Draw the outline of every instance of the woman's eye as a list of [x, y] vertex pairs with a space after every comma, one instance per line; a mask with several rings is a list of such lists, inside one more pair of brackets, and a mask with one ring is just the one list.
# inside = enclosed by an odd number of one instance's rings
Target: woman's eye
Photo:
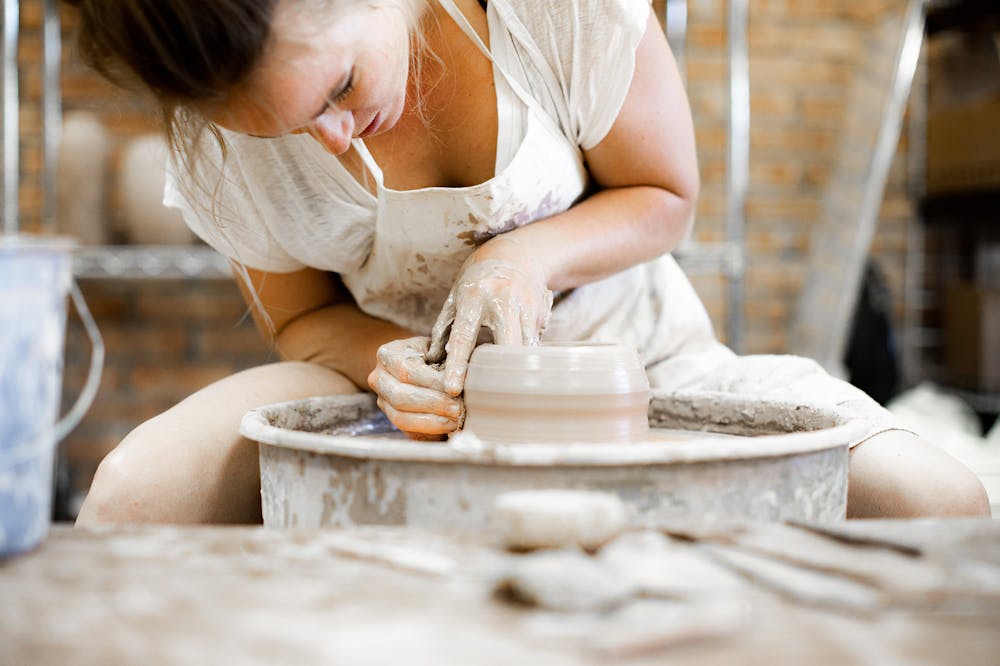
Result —
[[348, 79], [344, 86], [334, 97], [329, 100], [331, 104], [338, 104], [347, 98], [353, 90], [354, 86], [354, 71], [352, 69]]

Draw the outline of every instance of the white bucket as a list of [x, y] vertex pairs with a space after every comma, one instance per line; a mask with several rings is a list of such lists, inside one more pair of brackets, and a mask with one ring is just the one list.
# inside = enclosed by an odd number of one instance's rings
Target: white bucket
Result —
[[[39, 545], [47, 535], [51, 516], [55, 445], [78, 424], [96, 394], [103, 366], [104, 350], [100, 334], [72, 277], [72, 240], [13, 236], [0, 238], [0, 557], [23, 552]], [[57, 422], [61, 393], [64, 343], [67, 308], [66, 294], [71, 296], [92, 343], [91, 365], [84, 388], [68, 414]]]

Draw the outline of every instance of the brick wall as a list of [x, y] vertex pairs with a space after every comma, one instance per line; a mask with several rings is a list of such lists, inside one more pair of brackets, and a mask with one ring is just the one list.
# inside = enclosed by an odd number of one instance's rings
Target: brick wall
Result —
[[[845, 117], [846, 93], [855, 70], [862, 39], [892, 6], [898, 12], [903, 3], [838, 0], [816, 3], [793, 0], [754, 0], [751, 4], [749, 27], [751, 115], [750, 178], [746, 208], [748, 257], [743, 352], [748, 353], [786, 352], [789, 323], [804, 279], [809, 244], [837, 150], [838, 132]], [[727, 1], [697, 0], [689, 3], [689, 31], [686, 51], [688, 90], [695, 121], [703, 186], [696, 224], [696, 239], [719, 240], [724, 238], [727, 101]], [[896, 300], [898, 320], [902, 315], [902, 291], [906, 230], [915, 215], [907, 191], [907, 150], [905, 129], [887, 185], [873, 253], [885, 271]], [[726, 309], [720, 279], [695, 279], [721, 336]]]
[[[746, 209], [749, 257], [744, 352], [780, 352], [785, 350], [789, 320], [803, 280], [810, 235], [831, 170], [844, 110], [845, 93], [855, 67], [861, 39], [888, 7], [899, 7], [891, 1], [837, 0], [810, 3], [800, 0], [753, 0], [750, 19], [752, 136], [750, 191]], [[134, 425], [203, 385], [238, 368], [269, 359], [248, 323], [240, 323], [243, 309], [235, 286], [224, 282], [88, 281], [83, 286], [108, 340], [108, 366], [97, 404], [66, 445], [84, 480], [97, 459]], [[695, 120], [703, 185], [695, 237], [705, 241], [722, 239], [725, 206], [726, 94], [726, 1], [694, 0], [690, 4], [686, 62], [690, 98]], [[73, 11], [64, 9], [66, 43], [62, 84], [66, 110], [85, 109], [99, 114], [111, 128], [114, 141], [109, 178], [113, 178], [121, 146], [127, 138], [156, 128], [155, 114], [137, 97], [115, 90], [84, 69], [74, 57], [72, 46]], [[23, 180], [21, 199], [25, 227], [38, 228], [41, 200], [39, 184], [40, 1], [22, 2]], [[906, 232], [914, 214], [907, 190], [905, 129], [887, 187], [874, 253], [886, 271], [900, 310]], [[86, 347], [75, 324], [71, 327], [67, 357], [67, 393], [74, 394], [82, 378]], [[725, 314], [721, 279], [710, 277], [694, 280], [721, 332]], [[116, 228], [117, 206], [112, 198], [106, 208], [110, 228]]]

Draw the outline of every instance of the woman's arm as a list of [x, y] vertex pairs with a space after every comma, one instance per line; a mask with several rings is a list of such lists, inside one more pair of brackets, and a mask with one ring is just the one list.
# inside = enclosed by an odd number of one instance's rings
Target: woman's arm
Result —
[[390, 323], [367, 315], [359, 310], [334, 274], [313, 269], [306, 269], [291, 273], [273, 273], [246, 268], [263, 312], [255, 301], [245, 281], [237, 275], [237, 281], [259, 331], [276, 350], [282, 359], [314, 362], [340, 372], [363, 390], [368, 390], [367, 377], [376, 364], [376, 350], [387, 341], [414, 336], [412, 332]]
[[445, 393], [443, 375], [439, 369], [426, 364], [424, 360], [428, 339], [415, 337], [411, 331], [363, 313], [349, 296], [336, 275], [313, 269], [284, 274], [247, 269], [256, 297], [242, 278], [237, 280], [259, 330], [284, 360], [313, 362], [335, 370], [349, 379], [361, 390], [373, 389], [378, 394], [378, 404], [397, 427], [411, 434], [438, 435], [456, 430], [462, 422], [462, 402]]
[[[517, 252], [529, 252], [544, 266], [549, 288], [557, 292], [600, 279], [675, 249], [689, 232], [699, 188], [699, 179], [693, 125], [686, 94], [671, 52], [655, 15], [650, 11], [646, 31], [637, 48], [633, 80], [621, 110], [608, 135], [585, 155], [587, 166], [599, 191], [565, 212], [497, 238], [517, 241]], [[485, 256], [495, 249], [483, 247]]]
[[[662, 29], [651, 10], [645, 33], [637, 47], [633, 77], [625, 101], [609, 133], [598, 145], [585, 152], [585, 160], [598, 191], [564, 212], [493, 238], [476, 250], [462, 271], [478, 278], [465, 285], [461, 276], [432, 335], [430, 359], [439, 360], [447, 349], [446, 378], [449, 393], [461, 392], [466, 363], [474, 347], [480, 324], [494, 328], [494, 337], [505, 343], [531, 342], [547, 316], [544, 299], [537, 297], [538, 287], [558, 292], [592, 282], [652, 259], [676, 248], [690, 231], [699, 185], [693, 125], [685, 91]], [[484, 278], [483, 267], [503, 267]], [[509, 296], [517, 293], [533, 296], [529, 299]]]

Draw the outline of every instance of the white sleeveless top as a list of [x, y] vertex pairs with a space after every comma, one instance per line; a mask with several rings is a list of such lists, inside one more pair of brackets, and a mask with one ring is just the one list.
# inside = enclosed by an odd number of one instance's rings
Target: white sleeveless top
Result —
[[[585, 193], [588, 179], [581, 152], [598, 144], [615, 121], [631, 82], [636, 47], [645, 30], [650, 0], [489, 0], [487, 12], [491, 49], [487, 48], [451, 0], [437, 0], [494, 64], [499, 124], [495, 177], [481, 184], [459, 188], [434, 187], [397, 192], [384, 186], [381, 170], [360, 138], [352, 142], [377, 185], [375, 197], [313, 139], [303, 134], [263, 140], [223, 131], [230, 151], [224, 166], [212, 139], [206, 142], [199, 182], [217, 183], [220, 166], [225, 177], [220, 189], [194, 186], [172, 165], [164, 203], [180, 208], [191, 230], [224, 255], [256, 269], [286, 273], [308, 267], [337, 272], [362, 311], [427, 336], [464, 261], [477, 246], [498, 234], [566, 210]], [[694, 351], [716, 345], [709, 318], [686, 277], [669, 255], [559, 295], [543, 340], [616, 341], [634, 345], [648, 366], [685, 350]]]

